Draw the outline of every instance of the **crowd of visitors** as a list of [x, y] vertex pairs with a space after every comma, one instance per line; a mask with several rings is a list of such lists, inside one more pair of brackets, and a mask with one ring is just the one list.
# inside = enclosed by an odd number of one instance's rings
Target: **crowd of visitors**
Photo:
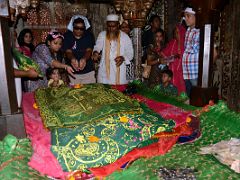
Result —
[[[129, 80], [127, 70], [133, 61], [133, 46], [131, 38], [131, 27], [128, 21], [119, 22], [119, 16], [115, 14], [109, 14], [106, 18], [106, 30], [100, 32], [95, 42], [94, 36], [90, 29], [91, 26], [87, 18], [81, 15], [76, 15], [72, 17], [67, 27], [67, 31], [63, 34], [57, 31], [52, 31], [48, 33], [45, 43], [42, 43], [34, 47], [33, 42], [33, 35], [30, 29], [23, 29], [20, 33], [17, 39], [18, 43], [18, 50], [35, 61], [39, 66], [44, 75], [40, 79], [38, 75], [33, 69], [29, 69], [26, 74], [21, 75], [21, 71], [15, 70], [15, 76], [20, 77], [28, 77], [24, 84], [24, 91], [34, 91], [38, 88], [45, 87], [58, 87], [63, 84], [68, 85], [99, 83], [114, 85], [128, 84]], [[170, 87], [177, 90], [173, 94], [185, 92], [190, 96], [191, 88], [197, 85], [198, 71], [199, 37], [199, 29], [195, 28], [196, 19], [194, 10], [188, 7], [184, 11], [184, 16], [187, 27], [182, 24], [177, 24], [173, 32], [173, 38], [168, 42], [166, 42], [165, 32], [161, 27], [161, 18], [157, 15], [153, 15], [149, 20], [149, 29], [143, 31], [142, 38], [142, 45], [143, 49], [142, 62], [148, 66], [149, 70], [147, 78], [142, 78], [148, 87], [161, 86], [163, 90]], [[61, 78], [63, 73], [68, 74], [68, 78]], [[99, 64], [96, 71], [94, 62], [95, 63]]]

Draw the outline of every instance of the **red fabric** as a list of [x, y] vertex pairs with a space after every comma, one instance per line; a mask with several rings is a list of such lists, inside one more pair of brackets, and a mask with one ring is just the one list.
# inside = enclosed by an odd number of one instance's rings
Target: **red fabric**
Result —
[[188, 125], [190, 124], [185, 124], [180, 126], [179, 126], [175, 128], [174, 129], [172, 132], [161, 132], [154, 135], [153, 138], [157, 138], [168, 137], [177, 136], [177, 137], [181, 136], [185, 135], [183, 136], [188, 136], [192, 134], [193, 133], [193, 129]]
[[51, 147], [51, 139], [50, 132], [45, 129], [43, 125], [42, 120], [39, 113], [39, 110], [33, 108], [33, 104], [35, 103], [34, 98], [34, 94], [32, 93], [25, 93], [23, 96], [22, 106], [23, 108], [23, 114], [25, 127], [28, 137], [31, 141], [32, 146], [33, 150], [33, 154], [28, 165], [34, 169], [35, 169], [45, 175], [51, 176], [57, 178], [64, 179], [65, 177], [68, 173], [64, 172], [63, 171], [59, 163], [55, 157], [52, 153], [50, 149]]
[[182, 109], [177, 107], [170, 104], [162, 103], [164, 102], [159, 102], [152, 100], [140, 95], [136, 94], [135, 94], [131, 96], [131, 97], [136, 99], [141, 102], [142, 102], [148, 106], [149, 108], [153, 110], [157, 113], [161, 115], [164, 119], [173, 119], [175, 122], [177, 127], [180, 125], [185, 124], [186, 120], [186, 118], [192, 113], [189, 111], [185, 111]]
[[[160, 137], [159, 141], [148, 146], [141, 148], [136, 148], [131, 151], [113, 163], [108, 165], [96, 168], [90, 168], [89, 170], [93, 173], [95, 177], [104, 177], [109, 175], [115, 171], [121, 169], [121, 166], [127, 163], [129, 164], [133, 161], [139, 158], [149, 158], [155, 156], [162, 155], [168, 152], [176, 143], [178, 139], [181, 135], [189, 135], [193, 132], [192, 131], [190, 127], [186, 125], [182, 125], [175, 129], [176, 130], [172, 133], [167, 133], [167, 135], [163, 133], [159, 133], [158, 137]], [[178, 134], [175, 133], [177, 132]]]
[[177, 142], [178, 138], [179, 137], [176, 136], [172, 137], [164, 137], [160, 139], [159, 140], [158, 142], [142, 148], [136, 148], [131, 151], [124, 156], [113, 163], [110, 164], [102, 167], [94, 168], [90, 168], [89, 170], [93, 173], [95, 177], [103, 177], [109, 175], [115, 171], [118, 170], [120, 170], [120, 168], [123, 164], [130, 163], [135, 160], [139, 158], [143, 157], [147, 158], [159, 155], [161, 155], [165, 154], [168, 150], [172, 148], [173, 145]]
[[162, 51], [162, 55], [165, 57], [168, 57], [172, 55], [179, 55], [179, 57], [174, 60], [175, 61], [169, 63], [169, 70], [170, 68], [173, 72], [173, 74], [172, 83], [177, 87], [179, 94], [182, 92], [186, 92], [184, 79], [183, 79], [182, 60], [182, 56], [184, 51], [184, 47], [185, 35], [186, 29], [181, 25], [177, 25], [176, 28], [178, 32], [179, 39], [173, 38]]
[[127, 85], [112, 85], [111, 88], [114, 89], [119, 90], [117, 91], [123, 92], [127, 87]]
[[31, 57], [32, 55], [32, 53], [28, 47], [22, 46], [17, 48], [19, 49], [18, 50], [24, 54], [26, 56]]

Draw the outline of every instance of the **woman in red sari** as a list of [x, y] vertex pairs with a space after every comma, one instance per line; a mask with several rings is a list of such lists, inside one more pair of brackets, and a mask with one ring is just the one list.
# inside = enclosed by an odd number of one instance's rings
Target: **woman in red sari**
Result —
[[183, 92], [186, 92], [185, 85], [183, 77], [182, 66], [182, 56], [184, 51], [184, 47], [185, 35], [186, 29], [181, 25], [177, 25], [175, 28], [174, 33], [174, 37], [167, 45], [162, 51], [161, 53], [167, 63], [169, 63], [169, 69], [172, 70], [173, 74], [172, 82], [174, 86], [176, 86], [178, 90], [179, 94]]

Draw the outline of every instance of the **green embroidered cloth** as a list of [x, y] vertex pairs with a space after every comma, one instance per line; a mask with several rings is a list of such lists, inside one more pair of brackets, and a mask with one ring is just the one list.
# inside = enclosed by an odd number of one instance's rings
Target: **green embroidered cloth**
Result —
[[175, 125], [174, 121], [170, 120], [166, 121], [160, 116], [147, 109], [145, 109], [143, 114], [121, 114], [110, 116], [101, 121], [93, 121], [90, 123], [87, 122], [73, 129], [65, 128], [54, 129], [51, 133], [52, 145], [51, 150], [60, 163], [64, 171], [72, 171], [78, 169], [85, 170], [91, 167], [97, 167], [112, 163], [136, 147], [141, 147], [157, 141], [157, 139], [149, 139], [155, 134], [159, 132], [171, 130]]
[[240, 114], [232, 111], [228, 109], [225, 103], [219, 102], [216, 106], [210, 107], [210, 111], [202, 114], [200, 118], [201, 120], [202, 136], [195, 142], [183, 145], [177, 145], [172, 148], [167, 154], [161, 156], [157, 156], [149, 159], [139, 159], [134, 162], [127, 168], [119, 172], [115, 172], [105, 179], [110, 180], [123, 179], [140, 180], [144, 180], [149, 179], [154, 180], [158, 180], [160, 179], [157, 172], [160, 167], [173, 168], [190, 168], [196, 170], [195, 174], [197, 180], [240, 180], [240, 174], [235, 172], [225, 165], [220, 163], [216, 158], [211, 155], [201, 155], [199, 152], [201, 147], [202, 147], [220, 142], [222, 140], [228, 140], [232, 137], [240, 137]]
[[115, 114], [120, 112], [125, 113], [142, 113], [139, 103], [135, 100], [133, 100], [116, 90], [108, 88], [102, 85], [98, 84], [93, 84], [91, 85], [85, 85], [79, 89], [75, 89], [67, 87], [55, 88], [48, 88], [40, 89], [36, 90], [35, 95], [36, 102], [39, 107], [40, 113], [44, 123], [45, 127], [52, 129], [52, 128], [63, 127], [70, 127], [94, 120], [100, 120], [111, 114]]
[[0, 140], [0, 179], [3, 180], [10, 180], [14, 179], [19, 180], [38, 180], [47, 179], [49, 178], [40, 175], [40, 173], [39, 173], [28, 166], [28, 163], [32, 154], [32, 150], [31, 145], [29, 139], [21, 139], [19, 140], [15, 137], [11, 135], [7, 135], [1, 142]]
[[22, 70], [26, 71], [32, 68], [32, 69], [36, 70], [36, 71], [39, 75], [39, 77], [43, 77], [43, 73], [42, 73], [38, 64], [32, 59], [26, 56], [19, 51], [15, 48], [12, 50], [13, 54], [14, 57], [17, 62], [19, 69]]

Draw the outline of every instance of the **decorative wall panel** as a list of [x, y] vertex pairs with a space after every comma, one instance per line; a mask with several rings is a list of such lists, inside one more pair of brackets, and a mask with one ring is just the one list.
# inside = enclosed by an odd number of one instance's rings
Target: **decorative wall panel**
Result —
[[92, 31], [95, 36], [96, 39], [98, 35], [101, 31], [102, 31], [106, 29], [106, 16], [110, 13], [114, 13], [115, 11], [113, 7], [109, 4], [108, 4], [90, 3], [89, 7], [89, 11], [88, 16], [91, 22], [92, 26]]
[[[165, 0], [157, 0], [159, 1], [155, 1], [155, 3], [153, 5], [152, 9], [150, 11], [148, 16], [147, 17], [147, 21], [146, 21], [148, 24], [149, 19], [152, 15], [156, 14], [160, 17], [161, 21], [161, 28], [164, 29], [165, 29], [166, 23], [164, 17], [165, 17], [165, 13], [168, 13], [165, 10]], [[148, 26], [145, 28], [149, 28]]]
[[176, 24], [180, 22], [183, 8], [183, 3], [178, 0], [170, 0], [172, 1], [164, 0], [158, 0], [157, 2], [156, 0], [147, 18], [147, 22], [148, 22], [150, 17], [154, 14], [156, 14], [160, 16], [161, 20], [161, 27], [166, 33], [167, 38], [168, 40], [172, 38], [173, 34], [174, 26], [175, 28]]
[[96, 38], [100, 32], [100, 31], [105, 30], [105, 19], [108, 13], [113, 13], [114, 11], [113, 7], [109, 4], [92, 3], [88, 3], [72, 4], [64, 2], [58, 1], [48, 2], [43, 2], [39, 5], [38, 10], [34, 9], [30, 9], [27, 14], [27, 18], [26, 22], [24, 26], [25, 28], [29, 28], [33, 30], [34, 38], [34, 43], [35, 45], [41, 42], [44, 42], [48, 32], [53, 29], [55, 29], [61, 32], [65, 32], [68, 23], [73, 15], [79, 14], [88, 17], [92, 26], [93, 35], [94, 34]]
[[240, 35], [239, 31], [240, 27], [240, 4], [238, 0], [230, 0], [230, 2], [225, 8], [221, 15], [221, 39], [220, 54], [220, 58], [223, 62], [222, 75], [222, 85], [221, 94], [223, 99], [227, 100], [229, 107], [236, 111], [240, 111]]

